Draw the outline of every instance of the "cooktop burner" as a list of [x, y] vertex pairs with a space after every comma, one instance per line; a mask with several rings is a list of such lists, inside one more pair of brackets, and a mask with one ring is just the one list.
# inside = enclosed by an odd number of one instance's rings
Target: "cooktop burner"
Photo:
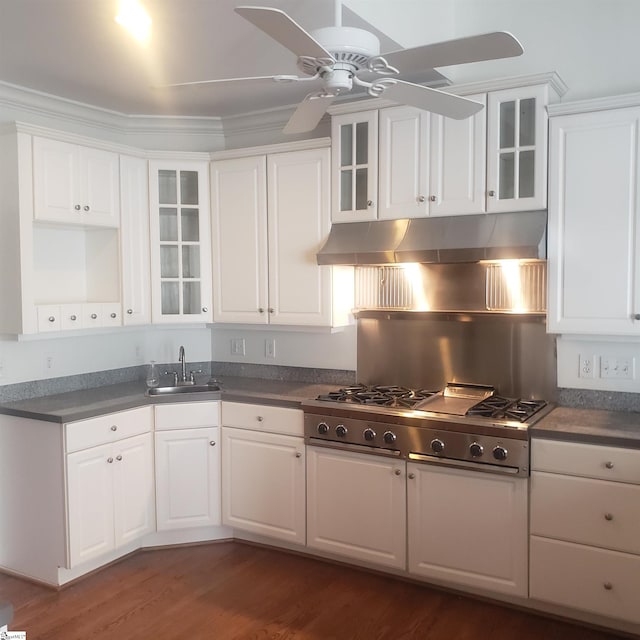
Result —
[[[346, 403], [354, 405], [360, 405], [406, 409], [411, 409], [419, 405], [420, 410], [429, 411], [429, 404], [423, 401], [442, 393], [438, 390], [422, 389], [412, 389], [405, 387], [393, 385], [379, 385], [369, 386], [361, 384], [357, 384], [332, 391], [318, 396], [317, 400], [322, 401]], [[470, 407], [464, 415], [470, 417], [514, 421], [525, 423], [536, 413], [547, 405], [547, 401], [507, 398], [493, 394]]]

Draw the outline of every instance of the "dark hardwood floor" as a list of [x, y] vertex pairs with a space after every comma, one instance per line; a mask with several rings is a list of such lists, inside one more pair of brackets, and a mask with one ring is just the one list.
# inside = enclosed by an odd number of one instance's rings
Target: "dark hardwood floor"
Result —
[[0, 575], [0, 600], [11, 600], [16, 612], [9, 630], [26, 631], [28, 640], [194, 640], [271, 639], [338, 640], [414, 639], [437, 640], [611, 640], [617, 636], [456, 595], [395, 579], [279, 551], [232, 542], [141, 552], [58, 591], [10, 576]]

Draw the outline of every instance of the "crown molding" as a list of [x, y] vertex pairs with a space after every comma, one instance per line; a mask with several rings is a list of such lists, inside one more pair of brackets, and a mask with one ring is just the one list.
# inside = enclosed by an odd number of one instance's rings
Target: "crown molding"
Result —
[[323, 148], [329, 148], [331, 144], [331, 138], [327, 137], [302, 140], [258, 146], [233, 149], [223, 151], [213, 152], [209, 155], [211, 160], [223, 160], [241, 158], [243, 157], [304, 150]]
[[636, 107], [640, 106], [640, 94], [639, 92], [615, 96], [587, 99], [565, 103], [554, 104], [547, 107], [548, 113], [550, 117], [605, 110]]

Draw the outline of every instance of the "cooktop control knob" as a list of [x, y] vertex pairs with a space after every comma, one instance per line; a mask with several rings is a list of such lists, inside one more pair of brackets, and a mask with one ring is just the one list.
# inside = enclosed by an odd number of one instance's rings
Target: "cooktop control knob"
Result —
[[433, 452], [437, 453], [441, 453], [445, 450], [445, 445], [443, 441], [437, 438], [436, 438], [431, 441], [430, 445]]
[[363, 435], [365, 440], [370, 442], [374, 440], [376, 436], [376, 432], [371, 428], [368, 428], [364, 430]]
[[397, 438], [396, 435], [392, 432], [390, 431], [386, 431], [383, 435], [383, 439], [386, 444], [394, 444]]
[[508, 452], [506, 448], [502, 446], [496, 446], [493, 450], [493, 456], [496, 460], [501, 461], [503, 461], [507, 459]]
[[327, 434], [329, 430], [329, 426], [324, 422], [320, 422], [317, 426], [317, 432], [322, 435], [323, 435]]
[[347, 434], [347, 428], [343, 425], [341, 424], [336, 427], [336, 435], [339, 437], [344, 438]]
[[483, 446], [476, 442], [473, 442], [469, 447], [469, 452], [472, 457], [480, 457], [482, 456], [484, 451]]

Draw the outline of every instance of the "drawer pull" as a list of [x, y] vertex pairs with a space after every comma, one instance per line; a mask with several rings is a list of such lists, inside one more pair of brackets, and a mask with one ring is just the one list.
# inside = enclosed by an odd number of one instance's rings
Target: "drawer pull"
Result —
[[613, 519], [613, 514], [609, 513], [605, 513], [604, 518], [608, 521], [612, 521]]
[[107, 462], [111, 464], [112, 462], [113, 464], [113, 458], [111, 457], [110, 456], [107, 460]]
[[257, 416], [257, 421], [259, 422], [261, 422], [265, 419], [261, 416]]
[[297, 458], [301, 458], [302, 457], [302, 453], [298, 451], [295, 453], [295, 457]]
[[401, 475], [401, 471], [400, 469], [396, 469], [395, 468], [394, 473], [396, 476], [400, 476]]
[[117, 427], [116, 425], [112, 425], [110, 428], [110, 430], [115, 432], [116, 430], [117, 432]]
[[605, 582], [603, 585], [604, 589], [607, 590], [612, 590], [613, 586], [612, 583], [608, 582]]
[[411, 479], [415, 479], [415, 474], [412, 472], [408, 474], [408, 478]]
[[53, 323], [54, 321], [55, 323], [55, 317], [53, 316], [49, 316], [48, 321]]
[[612, 469], [614, 468], [614, 464], [612, 461], [608, 461], [605, 463], [605, 467], [608, 469]]
[[120, 454], [116, 456], [116, 460], [118, 461], [122, 461], [123, 457]]
[[212, 442], [211, 440], [209, 444], [211, 445], [209, 446], [215, 446], [216, 444], [216, 442], [212, 440]]

